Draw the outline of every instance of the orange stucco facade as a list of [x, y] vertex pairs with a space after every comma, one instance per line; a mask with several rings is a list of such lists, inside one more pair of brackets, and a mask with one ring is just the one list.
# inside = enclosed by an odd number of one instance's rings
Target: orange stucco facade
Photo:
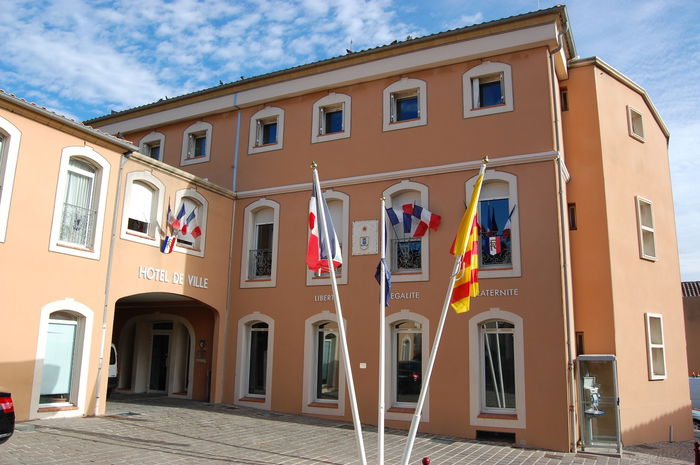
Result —
[[[339, 363], [337, 381], [322, 380], [318, 332], [333, 338], [334, 310], [328, 278], [310, 276], [305, 267], [312, 160], [316, 162], [344, 251], [339, 287], [361, 422], [377, 424], [380, 330], [387, 334], [387, 426], [406, 429], [414, 413], [415, 394], [402, 378], [404, 362], [414, 363], [413, 380], [420, 380], [436, 330], [453, 260], [449, 250], [484, 155], [489, 157], [479, 221], [482, 226], [480, 288], [468, 314], [449, 313], [419, 431], [473, 438], [500, 435], [521, 445], [558, 450], [589, 449], [585, 392], [575, 363], [579, 355], [608, 354], [616, 358], [620, 443], [629, 444], [666, 440], [671, 429], [676, 440], [691, 438], [684, 331], [665, 127], [643, 90], [598, 59], [576, 60], [563, 6], [343, 57], [243, 81], [88, 121], [104, 133], [66, 123], [50, 126], [46, 115], [7, 97], [0, 115], [22, 133], [5, 241], [0, 243], [0, 261], [22, 263], [20, 272], [2, 280], [3, 310], [26, 329], [0, 342], [4, 358], [0, 388], [13, 391], [19, 419], [103, 412], [108, 381], [99, 355], [114, 343], [119, 351], [120, 391], [152, 392], [279, 411], [351, 420], [343, 363]], [[52, 242], [57, 198], [61, 197], [61, 155], [68, 146], [89, 146], [109, 163], [104, 212], [100, 253], [92, 257], [76, 256]], [[60, 324], [61, 307], [92, 333], [81, 391], [63, 404], [38, 401], [46, 323]], [[407, 266], [398, 244], [411, 242], [396, 227], [388, 256], [393, 268], [392, 301], [380, 326], [376, 273], [380, 196], [401, 216], [402, 202], [413, 202], [443, 217], [439, 227], [411, 243], [419, 255]], [[202, 220], [203, 235], [165, 255], [159, 248], [168, 232], [167, 208], [176, 212], [184, 198]], [[151, 216], [159, 227], [137, 235], [132, 216], [139, 181], [155, 191]], [[638, 196], [652, 204], [654, 256], [640, 257]], [[346, 119], [331, 131], [318, 131], [325, 114], [336, 111]], [[643, 123], [643, 138], [630, 136], [630, 106]], [[487, 85], [496, 83], [501, 93], [499, 102], [485, 104]], [[418, 109], [404, 120], [395, 101], [412, 101]], [[263, 128], [272, 123], [277, 135], [266, 140]], [[506, 214], [491, 220], [489, 208], [503, 208]], [[90, 312], [68, 305], [66, 298], [83, 304]], [[155, 146], [159, 162], [145, 156]], [[664, 342], [654, 339], [662, 322]], [[206, 140], [206, 151], [192, 148]]]

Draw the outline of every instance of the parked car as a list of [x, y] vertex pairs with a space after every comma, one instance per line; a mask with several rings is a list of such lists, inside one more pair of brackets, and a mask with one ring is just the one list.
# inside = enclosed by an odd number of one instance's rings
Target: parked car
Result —
[[692, 413], [693, 425], [695, 429], [700, 429], [700, 409], [692, 408]]
[[5, 442], [13, 435], [15, 424], [15, 417], [13, 401], [10, 393], [0, 392], [0, 444]]
[[117, 350], [115, 344], [111, 344], [109, 365], [108, 372], [108, 380], [107, 397], [109, 397], [113, 391], [118, 385], [118, 377]]

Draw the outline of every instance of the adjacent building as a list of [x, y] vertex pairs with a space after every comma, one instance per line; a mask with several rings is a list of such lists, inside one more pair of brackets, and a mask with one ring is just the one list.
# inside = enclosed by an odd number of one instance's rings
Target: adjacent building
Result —
[[[2, 280], [3, 310], [23, 327], [1, 343], [2, 388], [14, 392], [18, 419], [103, 412], [106, 392], [105, 356], [113, 342], [119, 353], [119, 390], [149, 392], [343, 420], [351, 419], [344, 368], [339, 352], [337, 323], [327, 275], [313, 275], [305, 266], [312, 160], [318, 163], [321, 183], [343, 251], [339, 282], [361, 418], [365, 424], [377, 424], [379, 331], [386, 333], [387, 426], [406, 429], [412, 417], [451, 269], [450, 246], [484, 156], [490, 159], [479, 205], [481, 292], [466, 315], [449, 314], [419, 431], [473, 438], [504, 438], [518, 444], [557, 450], [620, 450], [619, 445], [692, 438], [679, 269], [667, 149], [668, 131], [645, 91], [602, 60], [577, 58], [565, 7], [557, 7], [405, 41], [214, 87], [77, 124], [1, 93], [0, 135], [3, 146], [3, 188], [0, 200], [0, 260], [20, 264]], [[392, 298], [385, 321], [379, 322], [379, 289], [373, 278], [378, 260], [380, 196], [400, 221], [388, 230], [388, 260], [392, 273]], [[419, 219], [402, 213], [419, 206], [443, 220], [423, 235]], [[167, 218], [189, 225], [185, 233], [174, 231]], [[171, 253], [161, 251], [169, 236], [179, 238]]]

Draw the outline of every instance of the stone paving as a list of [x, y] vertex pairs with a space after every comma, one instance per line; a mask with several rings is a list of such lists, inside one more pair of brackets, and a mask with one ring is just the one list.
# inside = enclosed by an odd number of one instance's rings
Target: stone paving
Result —
[[[98, 417], [45, 420], [19, 423], [15, 435], [0, 448], [0, 465], [33, 464], [71, 465], [78, 464], [287, 464], [291, 465], [314, 464], [344, 465], [359, 464], [352, 424], [230, 406], [210, 404], [163, 397], [117, 395], [108, 404], [107, 416]], [[626, 450], [621, 458], [580, 453], [574, 454], [517, 448], [501, 444], [431, 435], [418, 434], [410, 464], [420, 464], [423, 456], [430, 456], [432, 465], [460, 464], [475, 465], [625, 465], [648, 464], [687, 464], [693, 461], [692, 442], [640, 446]], [[385, 436], [385, 461], [386, 465], [399, 463], [407, 434], [403, 431], [388, 430]], [[377, 432], [375, 428], [362, 427], [368, 465], [376, 463]]]

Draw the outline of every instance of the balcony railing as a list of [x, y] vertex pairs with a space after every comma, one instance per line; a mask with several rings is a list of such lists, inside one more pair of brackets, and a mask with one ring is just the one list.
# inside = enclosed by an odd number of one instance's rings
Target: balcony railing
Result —
[[96, 216], [97, 211], [65, 203], [61, 223], [61, 228], [59, 240], [63, 242], [78, 245], [90, 249], [94, 246]]
[[272, 249], [255, 249], [249, 251], [249, 260], [248, 279], [252, 280], [269, 278], [271, 276], [272, 260]]
[[422, 266], [421, 255], [421, 249], [422, 243], [420, 238], [408, 238], [404, 239], [397, 239], [391, 240], [392, 252], [391, 260], [392, 268], [392, 272], [415, 272], [420, 271]]

